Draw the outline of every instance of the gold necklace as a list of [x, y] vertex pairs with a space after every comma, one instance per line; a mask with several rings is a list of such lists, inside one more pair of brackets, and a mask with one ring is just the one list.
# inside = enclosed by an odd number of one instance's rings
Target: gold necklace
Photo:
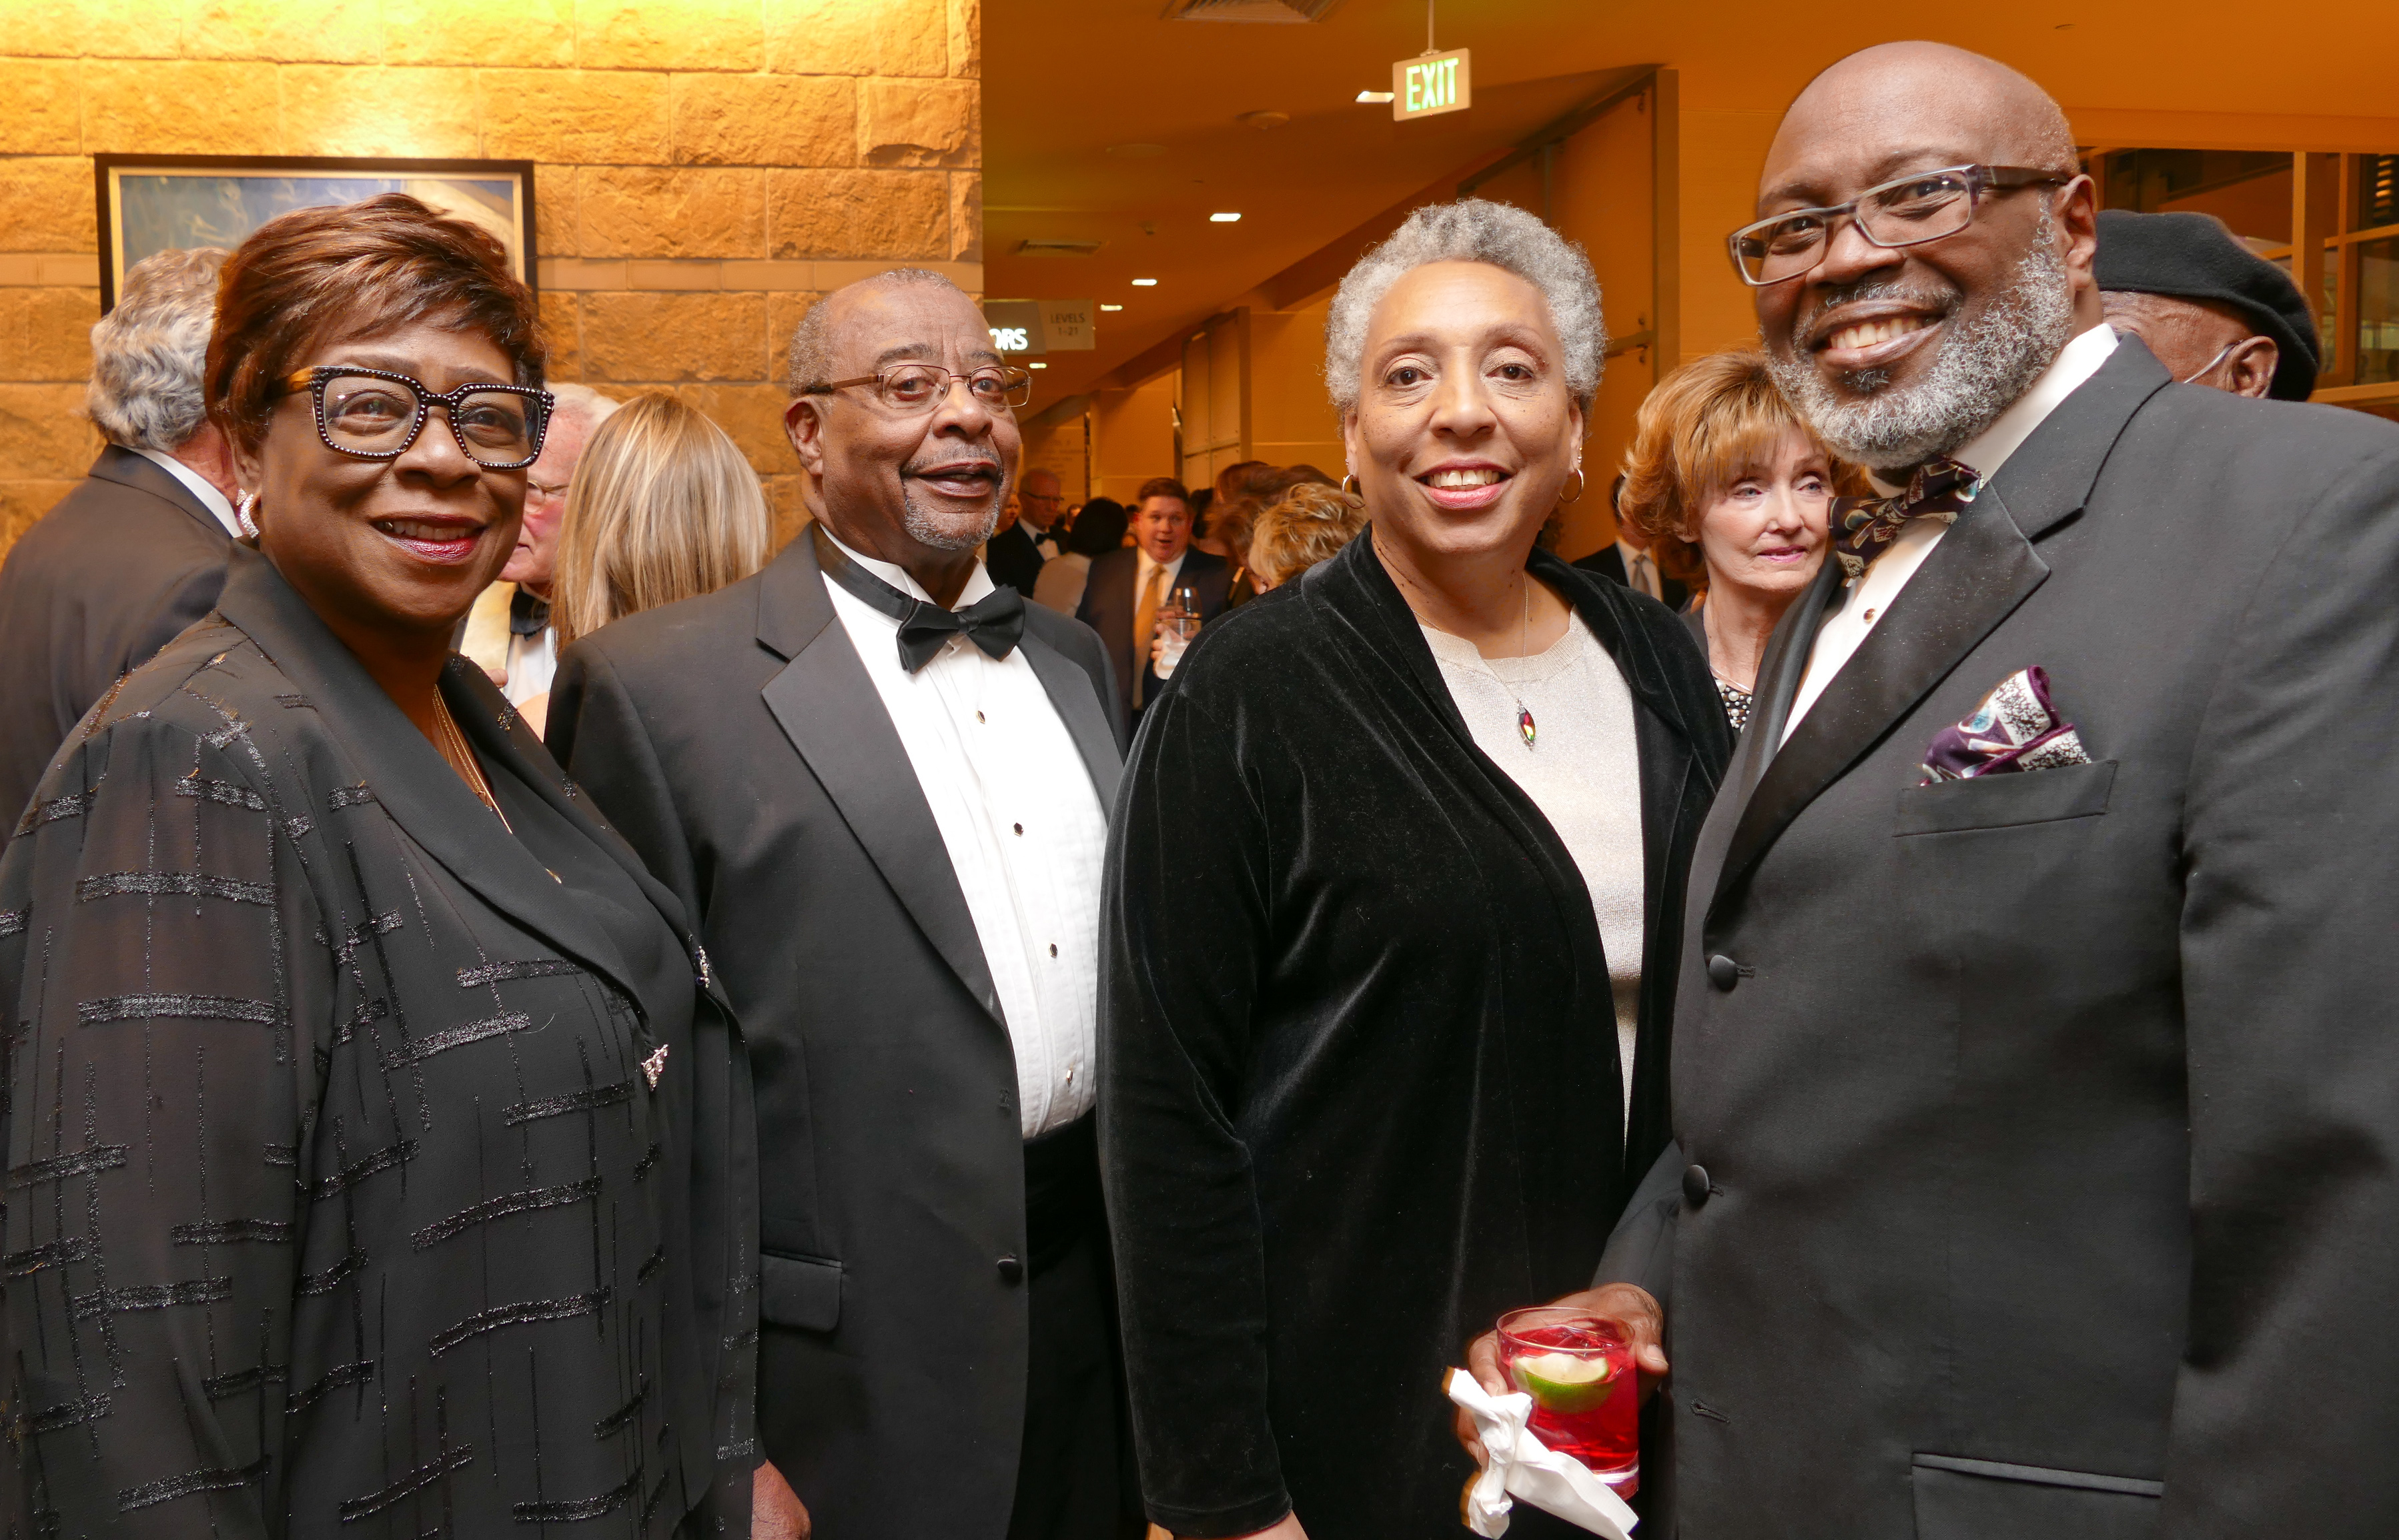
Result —
[[468, 782], [470, 789], [500, 821], [504, 829], [512, 834], [512, 829], [497, 803], [479, 761], [465, 738], [446, 703], [437, 688], [435, 702], [438, 723], [443, 736], [440, 748], [444, 756]]

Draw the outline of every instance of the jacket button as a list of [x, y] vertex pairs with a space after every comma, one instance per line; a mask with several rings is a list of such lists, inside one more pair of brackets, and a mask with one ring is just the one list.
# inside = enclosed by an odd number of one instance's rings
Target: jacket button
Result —
[[1023, 1276], [1023, 1264], [1020, 1258], [1014, 1255], [1007, 1255], [999, 1258], [997, 1262], [998, 1274], [1003, 1282], [1011, 1285], [1020, 1282]]
[[1720, 953], [1709, 956], [1705, 966], [1707, 977], [1719, 991], [1729, 992], [1735, 988], [1741, 976], [1740, 966], [1728, 956]]
[[1696, 1209], [1704, 1205], [1710, 1194], [1710, 1178], [1704, 1167], [1696, 1163], [1687, 1166], [1681, 1178], [1682, 1192], [1687, 1207]]

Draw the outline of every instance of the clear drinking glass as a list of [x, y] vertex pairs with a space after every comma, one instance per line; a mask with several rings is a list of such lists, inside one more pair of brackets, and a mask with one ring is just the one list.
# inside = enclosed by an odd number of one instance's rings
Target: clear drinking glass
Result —
[[1629, 1342], [1617, 1325], [1568, 1307], [1540, 1306], [1510, 1312], [1498, 1321], [1500, 1362], [1513, 1387], [1531, 1396], [1534, 1405], [1528, 1425], [1546, 1448], [1570, 1455], [1601, 1477], [1619, 1495], [1629, 1496], [1639, 1489], [1637, 1376]]
[[1159, 679], [1169, 678], [1201, 626], [1200, 604], [1195, 588], [1186, 585], [1174, 588], [1157, 612], [1159, 629], [1152, 667]]

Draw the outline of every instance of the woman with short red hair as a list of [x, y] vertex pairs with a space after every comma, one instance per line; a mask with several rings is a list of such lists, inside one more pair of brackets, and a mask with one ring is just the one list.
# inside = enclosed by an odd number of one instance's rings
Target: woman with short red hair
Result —
[[601, 1518], [611, 1534], [746, 1533], [753, 1444], [748, 1427], [753, 1215], [746, 1071], [731, 1018], [673, 898], [578, 797], [481, 673], [449, 651], [454, 628], [510, 553], [548, 410], [536, 304], [490, 236], [398, 194], [292, 213], [260, 228], [224, 267], [206, 372], [210, 413], [233, 442], [250, 540], [235, 549], [218, 610], [117, 684], [59, 753], [0, 867], [0, 1019], [6, 1020], [7, 1394], [19, 1452], [9, 1528], [66, 1534], [495, 1536]]

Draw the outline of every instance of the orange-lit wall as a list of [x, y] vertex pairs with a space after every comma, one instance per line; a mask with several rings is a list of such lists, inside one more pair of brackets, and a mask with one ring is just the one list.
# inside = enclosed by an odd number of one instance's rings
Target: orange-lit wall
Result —
[[1176, 463], [1172, 413], [1177, 382], [1171, 371], [1134, 388], [1095, 391], [1091, 416], [1093, 463], [1096, 467], [1093, 495], [1105, 495], [1130, 506], [1141, 483], [1154, 477], [1173, 475]]
[[981, 290], [980, 0], [577, 0], [495, 7], [481, 0], [0, 0], [0, 549], [84, 473], [98, 441], [77, 412], [98, 302], [92, 153], [523, 158], [535, 161], [540, 279], [562, 379], [583, 379], [615, 395], [671, 389], [717, 417], [767, 479], [786, 534], [797, 524], [800, 481], [780, 431], [779, 355], [793, 325], [817, 293], [900, 261], [943, 269], [970, 291]]

